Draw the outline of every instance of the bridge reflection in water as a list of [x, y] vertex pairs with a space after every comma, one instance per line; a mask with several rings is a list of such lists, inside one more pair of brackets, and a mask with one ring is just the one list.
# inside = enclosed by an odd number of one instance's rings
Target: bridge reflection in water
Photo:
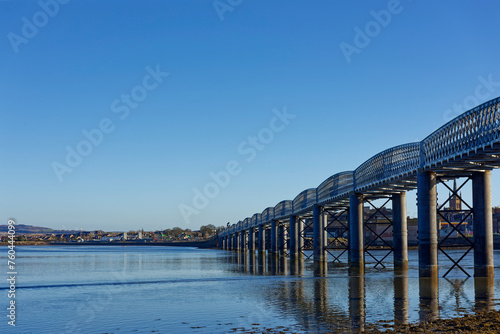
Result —
[[492, 278], [468, 278], [452, 279], [432, 277], [418, 277], [418, 268], [407, 270], [381, 270], [369, 269], [370, 273], [365, 273], [365, 268], [339, 267], [331, 263], [307, 261], [300, 259], [291, 259], [273, 254], [228, 252], [226, 257], [230, 270], [248, 275], [271, 276], [276, 280], [271, 289], [267, 288], [261, 292], [277, 307], [283, 317], [292, 317], [302, 331], [325, 332], [332, 330], [337, 330], [355, 333], [370, 329], [375, 323], [380, 329], [386, 326], [397, 327], [413, 322], [426, 322], [442, 317], [450, 317], [487, 310], [495, 309], [494, 289], [496, 281]]

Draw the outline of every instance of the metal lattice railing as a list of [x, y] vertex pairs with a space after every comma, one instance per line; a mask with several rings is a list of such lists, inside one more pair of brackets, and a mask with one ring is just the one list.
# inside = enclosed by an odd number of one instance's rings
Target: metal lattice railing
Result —
[[312, 206], [317, 203], [316, 188], [312, 188], [304, 191], [299, 194], [293, 201], [293, 212], [296, 213], [300, 211], [308, 208]]
[[416, 172], [420, 165], [420, 143], [416, 142], [397, 146], [384, 151], [376, 155], [364, 163], [355, 170], [356, 189], [360, 189], [399, 177], [408, 173]]
[[252, 218], [247, 218], [243, 221], [243, 225], [244, 229], [247, 229], [251, 227]]
[[448, 160], [491, 145], [500, 141], [500, 119], [499, 110], [500, 98], [497, 98], [476, 107], [452, 120], [434, 132], [422, 141], [422, 146], [423, 162], [424, 166], [429, 166], [433, 164], [440, 163]]
[[292, 214], [292, 206], [293, 204], [291, 200], [286, 200], [279, 203], [275, 206], [274, 213], [276, 219], [287, 216]]
[[270, 220], [274, 219], [274, 214], [275, 208], [273, 207], [268, 207], [262, 212], [261, 217], [262, 222], [266, 223], [267, 222], [272, 221]]
[[353, 171], [347, 171], [345, 172], [338, 173], [330, 177], [321, 184], [317, 189], [317, 199], [318, 203], [325, 201], [347, 194], [353, 190], [353, 178], [354, 176]]
[[261, 222], [261, 214], [257, 213], [253, 215], [251, 221], [251, 227], [255, 227], [259, 225]]

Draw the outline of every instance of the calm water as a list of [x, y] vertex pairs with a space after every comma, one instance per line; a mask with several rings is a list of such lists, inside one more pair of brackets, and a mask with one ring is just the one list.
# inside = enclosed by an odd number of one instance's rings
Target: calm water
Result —
[[[405, 275], [395, 275], [390, 265], [385, 269], [373, 269], [373, 263], [368, 263], [364, 276], [350, 272], [347, 267], [330, 265], [322, 270], [314, 267], [311, 262], [291, 263], [287, 260], [274, 260], [268, 257], [248, 256], [226, 251], [185, 248], [139, 246], [49, 246], [29, 247], [17, 247], [17, 327], [7, 326], [6, 309], [8, 305], [6, 280], [2, 280], [0, 293], [4, 312], [0, 326], [1, 333], [216, 333], [239, 332], [245, 329], [285, 326], [295, 331], [320, 333], [332, 328], [342, 328], [347, 332], [354, 328], [382, 320], [399, 323], [419, 321], [435, 317], [452, 317], [483, 308], [498, 308], [500, 292], [500, 268], [496, 268], [497, 280], [486, 282], [468, 278], [456, 269], [446, 279], [440, 278], [436, 285], [418, 279], [416, 251], [410, 251], [410, 269]], [[440, 254], [441, 276], [449, 264]], [[464, 263], [467, 270], [472, 273], [472, 257], [468, 256]], [[6, 262], [7, 247], [0, 247], [2, 262]], [[500, 252], [496, 251], [495, 260], [500, 262]], [[6, 263], [2, 266], [6, 277], [7, 268]]]

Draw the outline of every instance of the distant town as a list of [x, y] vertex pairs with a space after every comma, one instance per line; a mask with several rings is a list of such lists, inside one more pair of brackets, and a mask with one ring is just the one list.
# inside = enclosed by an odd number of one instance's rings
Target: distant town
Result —
[[[196, 241], [204, 241], [212, 239], [223, 227], [217, 227], [211, 224], [203, 226], [198, 230], [184, 229], [177, 227], [170, 229], [155, 231], [146, 231], [142, 230], [123, 232], [107, 232], [100, 230], [89, 231], [65, 230], [57, 230], [35, 226], [20, 224], [16, 226], [16, 233], [15, 240], [18, 245], [27, 244], [73, 243], [101, 242], [121, 242], [140, 243]], [[0, 225], [0, 242], [5, 245], [8, 240], [8, 229], [7, 225]]]

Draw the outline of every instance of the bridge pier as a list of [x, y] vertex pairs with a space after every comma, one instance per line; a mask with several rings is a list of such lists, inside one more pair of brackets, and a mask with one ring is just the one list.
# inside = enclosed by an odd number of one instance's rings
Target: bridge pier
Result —
[[258, 244], [258, 250], [260, 254], [265, 254], [266, 250], [265, 233], [265, 229], [264, 224], [260, 224], [259, 226], [258, 235], [259, 239]]
[[326, 260], [325, 241], [325, 223], [324, 210], [321, 206], [315, 205], [313, 207], [313, 254], [315, 262], [322, 262]]
[[235, 235], [235, 248], [237, 249], [235, 249], [238, 253], [241, 249], [241, 234], [238, 232], [236, 232]]
[[350, 241], [349, 244], [350, 266], [355, 268], [358, 267], [364, 267], [364, 228], [363, 209], [363, 205], [364, 199], [363, 194], [353, 193], [350, 196], [350, 206], [349, 237]]
[[248, 243], [248, 248], [249, 252], [253, 253], [255, 250], [255, 231], [253, 227], [251, 227], [249, 228]]
[[273, 254], [277, 254], [278, 252], [278, 229], [277, 224], [278, 224], [276, 220], [272, 220], [271, 223], [270, 235], [271, 243], [270, 248], [271, 246], [270, 252]]
[[394, 259], [394, 268], [408, 269], [408, 260], [407, 221], [406, 198], [406, 192], [400, 192], [402, 193], [392, 195], [393, 217], [393, 237]]
[[304, 219], [298, 217], [297, 222], [297, 258], [303, 259], [304, 255], [303, 251], [304, 247]]
[[474, 232], [473, 236], [474, 240], [474, 277], [494, 277], [493, 242], [492, 210], [491, 187], [491, 171], [473, 173], [472, 177], [473, 197], [473, 228]]
[[241, 252], [245, 252], [247, 250], [246, 247], [247, 247], [246, 240], [246, 231], [242, 230], [240, 233], [240, 250]]
[[438, 277], [438, 264], [437, 247], [438, 243], [437, 236], [437, 204], [436, 181], [436, 174], [431, 171], [419, 171], [417, 177], [417, 184], [418, 190], [417, 194], [418, 202], [418, 217], [419, 261], [419, 277]]

